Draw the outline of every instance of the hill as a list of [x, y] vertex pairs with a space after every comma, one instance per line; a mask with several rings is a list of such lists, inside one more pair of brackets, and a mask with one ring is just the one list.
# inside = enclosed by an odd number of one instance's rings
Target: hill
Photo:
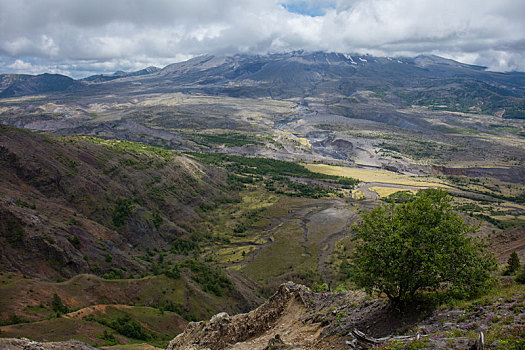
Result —
[[26, 75], [15, 75], [1, 76], [0, 79], [2, 83], [0, 91], [0, 98], [53, 93], [66, 91], [70, 89], [78, 88], [82, 85], [70, 77], [58, 74], [51, 74], [45, 73], [43, 74], [34, 76]]
[[147, 256], [148, 252], [184, 244], [190, 247], [201, 239], [205, 232], [199, 230], [200, 207], [236, 200], [235, 194], [229, 194], [225, 174], [171, 151], [122, 141], [110, 141], [75, 137], [65, 138], [53, 138], [0, 126], [0, 170], [2, 174], [1, 191], [2, 238], [1, 259], [5, 270], [22, 271], [27, 275], [51, 278], [70, 277], [82, 272], [111, 273], [113, 266], [127, 269], [126, 275], [139, 275], [146, 271], [147, 261], [137, 262], [138, 254]]
[[[206, 318], [221, 310], [245, 311], [260, 300], [255, 283], [233, 271], [225, 273], [220, 269], [198, 259], [202, 243], [211, 240], [205, 209], [239, 201], [238, 195], [232, 192], [225, 172], [173, 151], [131, 142], [79, 137], [53, 137], [4, 126], [0, 126], [0, 275], [0, 324], [4, 325], [1, 336], [17, 336], [30, 335], [34, 339], [66, 340], [73, 336], [92, 344], [127, 343], [139, 340], [161, 344], [178, 333], [187, 321]], [[140, 322], [146, 328], [145, 339], [121, 330], [117, 337], [102, 337], [108, 332], [115, 332], [113, 322], [120, 317], [130, 318], [129, 322]], [[56, 304], [57, 297], [63, 307]], [[158, 323], [166, 323], [164, 329]]]
[[154, 73], [159, 71], [161, 68], [151, 66], [144, 69], [132, 72], [128, 72], [120, 71], [110, 74], [105, 74], [93, 75], [80, 80], [93, 83], [100, 83], [126, 77], [131, 77], [145, 75]]

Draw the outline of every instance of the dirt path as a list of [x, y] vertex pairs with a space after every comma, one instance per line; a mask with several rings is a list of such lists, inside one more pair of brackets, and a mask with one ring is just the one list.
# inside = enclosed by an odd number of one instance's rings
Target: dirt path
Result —
[[114, 304], [109, 305], [102, 304], [98, 305], [94, 305], [83, 308], [76, 311], [65, 314], [61, 317], [72, 319], [81, 319], [86, 316], [87, 316], [96, 312], [100, 312], [105, 314], [107, 307], [118, 309], [132, 309], [133, 307], [128, 305]]

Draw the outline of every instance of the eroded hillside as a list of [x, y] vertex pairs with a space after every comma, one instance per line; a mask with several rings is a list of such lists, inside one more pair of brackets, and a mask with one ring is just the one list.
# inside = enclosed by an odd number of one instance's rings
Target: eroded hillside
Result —
[[158, 148], [120, 141], [77, 138], [52, 138], [1, 126], [0, 133], [2, 181], [1, 185], [2, 241], [2, 261], [5, 271], [19, 271], [31, 276], [40, 276], [49, 278], [68, 277], [87, 272], [110, 273], [113, 266], [118, 266], [125, 275], [142, 275], [148, 262], [137, 261], [138, 255], [169, 246], [183, 250], [185, 245], [190, 246], [207, 234], [199, 226], [203, 207], [212, 207], [216, 204], [238, 200], [237, 195], [229, 191], [225, 173], [211, 167], [207, 167], [182, 155]]

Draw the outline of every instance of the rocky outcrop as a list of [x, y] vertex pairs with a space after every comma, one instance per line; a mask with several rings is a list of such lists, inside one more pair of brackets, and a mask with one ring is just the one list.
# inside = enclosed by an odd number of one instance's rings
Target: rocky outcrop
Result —
[[273, 327], [286, 308], [289, 303], [297, 297], [304, 303], [305, 297], [311, 291], [306, 287], [292, 282], [288, 282], [280, 286], [279, 290], [265, 303], [256, 309], [248, 313], [231, 316], [225, 313], [220, 313], [216, 315], [208, 322], [193, 322], [189, 324], [184, 332], [176, 337], [167, 345], [166, 350], [216, 350], [223, 349], [230, 344], [238, 343], [259, 335]]

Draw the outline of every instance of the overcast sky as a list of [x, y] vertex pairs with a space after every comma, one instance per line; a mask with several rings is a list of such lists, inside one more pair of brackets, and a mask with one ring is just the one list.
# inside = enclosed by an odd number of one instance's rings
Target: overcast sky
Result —
[[168, 64], [204, 54], [267, 53], [302, 49], [310, 51], [319, 50], [390, 56], [412, 56], [420, 54], [435, 54], [467, 63], [482, 65], [497, 71], [525, 71], [525, 0], [322, 0], [318, 1], [278, 0], [11, 0], [0, 0], [0, 73], [31, 73], [56, 72], [78, 78], [97, 73], [138, 70], [151, 65], [162, 67]]

